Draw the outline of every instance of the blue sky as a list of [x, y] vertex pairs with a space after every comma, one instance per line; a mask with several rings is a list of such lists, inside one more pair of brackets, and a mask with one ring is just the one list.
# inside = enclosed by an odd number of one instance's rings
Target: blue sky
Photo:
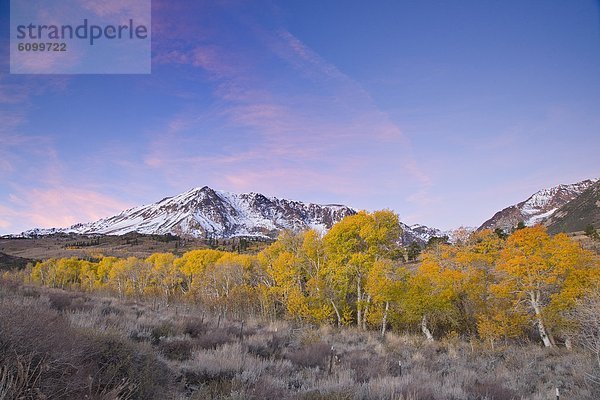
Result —
[[154, 0], [152, 14], [152, 75], [9, 75], [8, 70], [8, 5], [2, 2], [2, 60], [0, 76], [0, 234], [17, 232], [34, 227], [64, 226], [108, 216], [134, 205], [147, 204], [201, 185], [236, 192], [255, 191], [274, 196], [321, 203], [342, 203], [363, 209], [394, 209], [403, 221], [448, 229], [463, 225], [477, 226], [500, 209], [521, 200], [541, 188], [600, 176], [600, 9], [598, 1], [338, 1], [211, 1], [203, 2]]

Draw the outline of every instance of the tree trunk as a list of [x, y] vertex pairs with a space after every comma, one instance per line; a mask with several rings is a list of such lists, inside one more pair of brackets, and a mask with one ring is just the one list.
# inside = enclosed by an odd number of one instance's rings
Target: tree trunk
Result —
[[427, 315], [425, 314], [422, 319], [421, 324], [421, 329], [423, 333], [426, 337], [428, 341], [433, 341], [434, 339], [432, 334], [430, 330], [428, 329], [427, 324]]
[[357, 327], [361, 329], [362, 321], [362, 311], [361, 306], [362, 294], [361, 289], [360, 278], [357, 278], [357, 301], [356, 305], [357, 311]]
[[552, 346], [556, 347], [557, 345], [554, 336], [551, 331], [547, 330], [547, 333], [550, 341], [552, 345]]
[[541, 309], [539, 303], [539, 293], [535, 293], [531, 292], [530, 295], [530, 300], [536, 316], [536, 325], [537, 323], [539, 333], [545, 347], [553, 347], [552, 341], [550, 339], [547, 329], [544, 324], [541, 313]]
[[341, 327], [342, 322], [341, 320], [341, 316], [338, 309], [333, 301], [334, 300], [330, 300], [331, 303], [333, 307], [336, 314], [337, 320], [337, 326], [340, 327]]
[[382, 321], [381, 336], [382, 338], [385, 337], [386, 329], [387, 325], [387, 321], [389, 306], [389, 302], [386, 302], [385, 309], [383, 314]]
[[363, 312], [362, 321], [362, 329], [365, 330], [367, 329], [367, 316], [369, 309], [371, 298], [371, 297], [372, 296], [368, 295], [366, 300], [366, 304]]

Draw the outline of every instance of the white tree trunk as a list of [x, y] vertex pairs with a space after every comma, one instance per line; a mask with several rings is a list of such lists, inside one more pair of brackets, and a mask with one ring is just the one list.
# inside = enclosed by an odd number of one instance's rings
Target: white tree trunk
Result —
[[431, 332], [427, 326], [427, 315], [423, 315], [423, 317], [421, 323], [421, 329], [423, 333], [426, 337], [428, 341], [432, 341], [434, 340], [433, 336]]
[[362, 326], [363, 330], [367, 330], [367, 315], [368, 315], [371, 298], [371, 297], [372, 296], [368, 295], [366, 300], [366, 304], [364, 308], [362, 319]]
[[542, 318], [541, 312], [541, 308], [539, 304], [539, 293], [535, 292], [530, 292], [530, 300], [536, 316], [536, 325], [537, 323], [539, 333], [545, 347], [551, 347], [553, 346]]
[[337, 326], [340, 327], [341, 327], [342, 322], [341, 320], [341, 316], [338, 309], [335, 304], [333, 300], [330, 300], [331, 303], [333, 307], [336, 314], [337, 320]]
[[362, 295], [361, 288], [360, 279], [361, 278], [357, 277], [357, 301], [356, 305], [357, 309], [357, 324], [358, 328], [361, 328], [362, 324], [362, 312], [361, 305]]
[[382, 321], [381, 336], [382, 338], [385, 337], [386, 329], [387, 325], [387, 321], [389, 306], [389, 302], [386, 302], [385, 309], [383, 315]]

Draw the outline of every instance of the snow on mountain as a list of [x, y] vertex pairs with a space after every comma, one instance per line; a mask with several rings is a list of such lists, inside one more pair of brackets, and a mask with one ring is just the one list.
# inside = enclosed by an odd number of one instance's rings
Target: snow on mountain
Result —
[[414, 242], [416, 242], [421, 245], [423, 245], [427, 243], [431, 237], [441, 237], [445, 235], [445, 233], [435, 228], [430, 228], [424, 225], [417, 224], [409, 225], [411, 226], [401, 223], [402, 231], [403, 229], [402, 242], [404, 245], [408, 245]]
[[35, 229], [25, 232], [23, 236], [42, 235], [62, 232], [66, 233], [122, 235], [131, 232], [147, 234], [169, 234], [207, 238], [228, 238], [238, 236], [276, 237], [279, 231], [285, 229], [300, 230], [309, 228], [324, 231], [346, 216], [356, 213], [354, 209], [341, 205], [321, 205], [268, 197], [258, 193], [235, 194], [223, 191], [217, 191], [205, 186], [201, 188], [196, 188], [176, 196], [166, 198], [156, 203], [126, 210], [115, 216], [104, 218], [92, 223], [78, 224], [62, 229]]
[[597, 229], [600, 228], [600, 179], [594, 184], [574, 199], [558, 209], [551, 217], [547, 219], [544, 223], [548, 228], [548, 232], [552, 233], [584, 231], [590, 225]]
[[[60, 233], [121, 235], [133, 232], [148, 234], [168, 234], [206, 238], [229, 238], [239, 236], [251, 236], [273, 238], [283, 229], [289, 229], [297, 231], [311, 228], [324, 233], [345, 216], [356, 214], [357, 210], [343, 205], [324, 205], [267, 197], [258, 193], [250, 193], [238, 194], [216, 190], [206, 187], [196, 188], [173, 197], [168, 197], [156, 203], [132, 208], [124, 211], [117, 215], [89, 223], [79, 223], [67, 228], [34, 229], [24, 232], [20, 236], [27, 237]], [[408, 225], [401, 223], [403, 231], [402, 243], [407, 245], [413, 242], [423, 245], [433, 236], [444, 236], [444, 232], [422, 225]]]
[[537, 192], [524, 201], [506, 208], [496, 213], [493, 217], [482, 224], [479, 230], [500, 228], [506, 230], [511, 230], [521, 221], [528, 226], [542, 224], [546, 221], [560, 208], [577, 197], [600, 179], [589, 179], [573, 184], [563, 184], [553, 187], [541, 190]]

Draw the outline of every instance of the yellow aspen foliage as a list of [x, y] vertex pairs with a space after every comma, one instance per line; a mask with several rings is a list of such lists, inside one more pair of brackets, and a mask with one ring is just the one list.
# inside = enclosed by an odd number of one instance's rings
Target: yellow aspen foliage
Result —
[[305, 274], [311, 278], [315, 278], [318, 277], [327, 259], [323, 240], [320, 234], [314, 230], [308, 230], [302, 236], [301, 257]]
[[341, 305], [345, 305], [345, 299], [348, 293], [352, 293], [355, 297], [356, 322], [359, 327], [366, 329], [366, 325], [371, 297], [364, 289], [365, 283], [370, 269], [376, 260], [388, 258], [398, 258], [401, 253], [399, 243], [401, 231], [397, 215], [390, 211], [386, 210], [372, 213], [361, 212], [345, 218], [331, 228], [324, 238], [325, 249], [328, 257], [328, 261], [325, 271], [327, 283], [332, 286], [330, 301], [338, 316], [338, 325], [341, 321], [339, 310]]
[[489, 341], [493, 347], [495, 342], [501, 339], [508, 339], [518, 337], [522, 335], [525, 329], [528, 319], [527, 315], [514, 309], [509, 307], [505, 308], [497, 304], [488, 314], [480, 314], [477, 318], [477, 330], [480, 338]]
[[287, 312], [291, 317], [299, 320], [309, 318], [311, 314], [308, 307], [307, 300], [296, 286], [287, 293], [286, 304]]
[[81, 289], [87, 291], [93, 291], [96, 286], [97, 278], [97, 274], [98, 264], [87, 261], [79, 261], [78, 269], [79, 281]]
[[581, 291], [576, 289], [579, 285], [585, 283], [585, 279], [574, 279], [580, 272], [590, 268], [591, 256], [562, 233], [553, 237], [549, 236], [544, 227], [536, 226], [518, 230], [507, 239], [505, 248], [501, 252], [497, 267], [499, 278], [498, 286], [511, 298], [514, 307], [523, 307], [529, 314], [533, 323], [537, 326], [540, 337], [546, 347], [554, 346], [553, 332], [555, 317], [550, 306], [553, 300], [560, 298], [560, 303], [567, 304], [575, 299]]
[[97, 279], [95, 285], [96, 288], [101, 288], [108, 284], [109, 278], [109, 274], [113, 266], [119, 259], [115, 257], [103, 257], [98, 263], [97, 272], [96, 270], [97, 275]]
[[102, 289], [113, 291], [120, 296], [153, 297], [160, 296], [164, 301], [181, 300], [196, 302], [213, 311], [237, 318], [255, 314], [273, 320], [282, 317], [319, 324], [336, 321], [338, 326], [355, 324], [362, 329], [378, 329], [384, 336], [388, 326], [421, 330], [428, 339], [445, 334], [475, 335], [493, 345], [499, 341], [523, 336], [535, 325], [544, 344], [549, 347], [575, 336], [581, 324], [574, 312], [584, 297], [598, 291], [600, 279], [599, 259], [563, 234], [549, 236], [542, 226], [520, 229], [509, 236], [486, 230], [470, 234], [464, 229], [460, 235], [460, 241], [452, 245], [439, 243], [424, 251], [418, 263], [404, 264], [400, 243], [401, 229], [397, 216], [390, 210], [372, 212], [360, 212], [337, 223], [325, 235], [313, 230], [298, 233], [283, 231], [277, 240], [256, 255], [241, 254], [207, 249], [189, 251], [179, 257], [170, 253], [155, 253], [145, 259], [105, 257], [90, 261], [73, 258], [51, 259], [37, 263], [13, 277], [50, 287], [90, 291]]
[[36, 264], [32, 270], [32, 281], [50, 287], [65, 289], [79, 283], [79, 271], [80, 261], [76, 258], [62, 258], [60, 259], [50, 259]]
[[183, 273], [178, 269], [173, 266], [176, 258], [174, 254], [170, 253], [155, 253], [145, 259], [146, 263], [151, 264], [151, 283], [153, 291], [158, 295], [162, 296], [167, 302], [174, 296], [177, 289], [183, 281]]
[[50, 271], [51, 265], [56, 262], [53, 258], [45, 261], [36, 263], [36, 265], [32, 268], [31, 275], [31, 282], [39, 284], [45, 286], [51, 286]]
[[180, 289], [185, 293], [193, 292], [198, 286], [202, 275], [207, 266], [216, 263], [225, 253], [220, 251], [209, 249], [203, 249], [201, 250], [194, 250], [184, 253], [182, 257], [174, 261], [174, 267], [178, 269], [182, 274], [183, 284]]
[[404, 302], [405, 318], [412, 323], [419, 322], [423, 333], [429, 340], [433, 340], [433, 330], [439, 329], [454, 330], [460, 326], [461, 314], [458, 305], [458, 300], [464, 289], [465, 274], [453, 264], [448, 262], [451, 251], [448, 245], [441, 245], [423, 254], [423, 259], [418, 269], [408, 282], [408, 288]]
[[331, 307], [328, 302], [326, 285], [322, 274], [326, 260], [326, 256], [321, 236], [315, 231], [310, 230], [302, 233], [283, 232], [278, 240], [258, 255], [259, 262], [267, 277], [258, 276], [260, 280], [268, 289], [272, 296], [291, 318], [315, 321], [323, 321], [331, 316]]
[[382, 336], [385, 335], [390, 314], [394, 313], [400, 305], [398, 301], [407, 289], [406, 287], [409, 275], [405, 268], [398, 268], [396, 262], [386, 259], [375, 261], [366, 279], [365, 290], [371, 298], [371, 309], [368, 315], [368, 321], [373, 325], [378, 325], [381, 329]]

